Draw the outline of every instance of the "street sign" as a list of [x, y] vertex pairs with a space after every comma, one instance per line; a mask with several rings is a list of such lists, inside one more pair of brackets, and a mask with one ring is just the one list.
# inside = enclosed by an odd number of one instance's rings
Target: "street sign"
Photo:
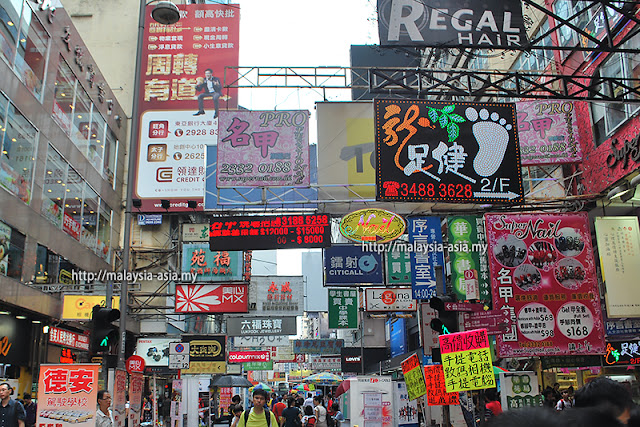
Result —
[[190, 347], [189, 343], [176, 342], [172, 342], [169, 346], [169, 369], [189, 369], [190, 365], [189, 353]]
[[463, 325], [465, 330], [486, 329], [489, 335], [495, 335], [507, 333], [512, 324], [512, 320], [508, 309], [504, 310], [493, 310], [481, 312], [469, 313], [463, 313]]
[[480, 312], [484, 310], [484, 304], [480, 303], [473, 303], [445, 302], [445, 307], [444, 307], [446, 311], [472, 312]]

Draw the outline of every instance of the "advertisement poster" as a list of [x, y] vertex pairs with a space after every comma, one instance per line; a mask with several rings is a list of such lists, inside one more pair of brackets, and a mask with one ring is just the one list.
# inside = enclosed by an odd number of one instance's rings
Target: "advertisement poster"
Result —
[[394, 421], [394, 427], [418, 427], [418, 413], [417, 402], [409, 400], [406, 383], [402, 381], [397, 381], [393, 383], [394, 387], [394, 404], [395, 416], [393, 417]]
[[439, 339], [445, 382], [446, 392], [454, 392], [492, 388], [496, 387], [496, 381], [494, 375], [487, 331], [482, 329], [450, 334], [440, 335]]
[[514, 324], [509, 333], [497, 336], [497, 349], [500, 357], [600, 354], [604, 353], [604, 330], [587, 213], [566, 214], [485, 214], [490, 263], [494, 308], [510, 310]]
[[176, 313], [244, 313], [248, 312], [248, 285], [244, 284], [227, 284], [219, 285], [197, 284], [176, 284], [175, 305], [175, 309]]
[[[449, 252], [451, 263], [451, 278], [453, 290], [458, 300], [478, 299], [482, 301], [491, 301], [491, 292], [484, 220], [483, 216], [451, 216], [447, 218], [448, 242], [453, 245], [454, 250]], [[468, 280], [474, 281], [474, 286], [477, 282], [477, 292], [473, 295], [468, 294]], [[469, 270], [474, 273], [470, 278]]]
[[446, 390], [445, 380], [443, 366], [439, 364], [424, 366], [424, 372], [427, 391], [427, 402], [428, 406], [447, 405], [456, 405], [460, 404], [459, 392], [448, 393]]
[[309, 111], [249, 111], [241, 110], [239, 111], [224, 111], [220, 114], [218, 131], [219, 135], [217, 147], [217, 188], [245, 187], [290, 186], [308, 187], [310, 183], [309, 144]]
[[205, 146], [217, 142], [218, 116], [224, 110], [238, 108], [238, 89], [224, 88], [225, 80], [235, 80], [235, 75], [225, 74], [225, 66], [238, 66], [240, 9], [238, 4], [198, 4], [178, 5], [182, 16], [178, 23], [167, 26], [156, 23], [151, 16], [154, 5], [147, 5], [142, 54], [141, 82], [138, 96], [140, 101], [139, 134], [134, 196], [142, 201], [141, 212], [165, 212], [159, 200], [169, 199], [171, 211], [191, 211], [186, 202], [192, 200], [198, 203], [197, 211], [203, 209], [205, 170]]
[[211, 374], [226, 373], [226, 336], [222, 335], [190, 336], [183, 335], [183, 341], [189, 343], [189, 369], [181, 369], [181, 374]]
[[579, 141], [577, 113], [573, 101], [546, 101], [525, 101], [516, 103], [518, 132], [521, 154], [521, 161], [523, 166], [580, 162], [583, 158]]
[[139, 338], [136, 347], [136, 355], [140, 356], [144, 359], [146, 367], [155, 366], [161, 366], [168, 367], [169, 361], [169, 346], [171, 342], [175, 341], [175, 339], [167, 338]]
[[390, 357], [392, 358], [407, 353], [407, 342], [406, 319], [402, 318], [392, 319], [387, 321], [389, 330], [389, 343]]
[[526, 407], [542, 407], [543, 403], [543, 397], [539, 393], [538, 378], [535, 372], [530, 372], [520, 371], [518, 372], [500, 372], [499, 377], [501, 388], [501, 403], [503, 410], [508, 410]]
[[127, 401], [125, 396], [127, 377], [126, 371], [117, 369], [115, 370], [114, 389], [112, 399], [112, 407], [114, 422], [114, 427], [124, 427], [126, 417], [125, 406]]
[[411, 288], [406, 287], [404, 288], [367, 288], [364, 290], [365, 294], [365, 311], [372, 312], [385, 312], [408, 311], [417, 311], [417, 303], [412, 297], [412, 293]]
[[409, 400], [414, 400], [426, 394], [427, 392], [423, 369], [417, 354], [413, 354], [401, 362], [402, 370], [406, 384]]
[[144, 385], [144, 377], [142, 373], [133, 373], [129, 375], [129, 399], [130, 405], [129, 418], [128, 427], [139, 427], [142, 413], [142, 393]]
[[190, 272], [195, 277], [194, 282], [213, 282], [240, 281], [244, 280], [243, 276], [244, 270], [244, 257], [242, 251], [225, 251], [223, 250], [211, 251], [207, 243], [186, 243], [182, 245], [182, 273]]
[[325, 283], [334, 286], [340, 284], [345, 284], [352, 286], [355, 284], [382, 284], [384, 279], [382, 272], [383, 268], [382, 263], [382, 257], [381, 253], [363, 250], [362, 245], [335, 245], [324, 250], [325, 277]]
[[[412, 282], [413, 298], [417, 300], [422, 299], [427, 300], [436, 296], [438, 283], [437, 284], [436, 266], [444, 266], [444, 255], [442, 245], [442, 241], [441, 222], [439, 217], [428, 216], [424, 217], [415, 217], [409, 218], [408, 225], [409, 242], [414, 246], [414, 250], [411, 256], [411, 268], [414, 273], [412, 276]], [[438, 285], [444, 287], [444, 282]]]
[[516, 120], [515, 104], [480, 103], [415, 100], [392, 100], [374, 99], [376, 158], [376, 200], [409, 202], [432, 201], [458, 203], [489, 202], [519, 202], [523, 200], [523, 190]]
[[250, 315], [264, 316], [271, 315], [280, 315], [295, 316], [303, 314], [304, 304], [304, 285], [302, 276], [252, 276], [250, 286], [250, 293], [255, 299], [256, 305], [255, 310], [251, 310]]
[[[91, 318], [92, 310], [95, 305], [106, 307], [106, 296], [82, 295], [63, 295], [63, 307], [62, 320], [74, 320], [89, 321]], [[120, 296], [112, 296], [112, 308], [120, 308]]]
[[354, 329], [358, 327], [358, 293], [357, 289], [328, 289], [328, 307], [329, 329]]
[[607, 318], [614, 318], [638, 317], [640, 313], [640, 296], [628, 284], [635, 282], [640, 275], [640, 264], [637, 259], [640, 254], [640, 230], [638, 217], [595, 217], [596, 236], [602, 273], [606, 290], [606, 296]]
[[41, 365], [38, 386], [38, 407], [36, 425], [45, 425], [54, 424], [59, 427], [95, 427], [96, 421], [99, 364], [68, 364], [52, 365]]
[[10, 245], [11, 231], [11, 227], [0, 221], [0, 275], [6, 276], [8, 271], [9, 249]]

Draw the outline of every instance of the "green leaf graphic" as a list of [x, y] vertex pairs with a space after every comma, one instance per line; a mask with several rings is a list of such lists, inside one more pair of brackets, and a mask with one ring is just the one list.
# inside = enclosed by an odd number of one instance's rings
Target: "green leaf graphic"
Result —
[[459, 126], [451, 121], [447, 127], [448, 136], [449, 138], [449, 142], [456, 140], [459, 135]]
[[454, 111], [455, 107], [454, 105], [448, 105], [450, 106], [445, 106], [442, 110], [443, 112], [448, 113], [452, 113]]
[[428, 109], [428, 114], [431, 121], [435, 123], [436, 122], [438, 122], [438, 115], [436, 110], [430, 107]]
[[457, 114], [450, 114], [449, 117], [450, 121], [458, 123], [462, 123], [466, 121], [463, 117]]
[[448, 122], [448, 116], [445, 114], [443, 114], [440, 118], [439, 122], [442, 129], [446, 127]]

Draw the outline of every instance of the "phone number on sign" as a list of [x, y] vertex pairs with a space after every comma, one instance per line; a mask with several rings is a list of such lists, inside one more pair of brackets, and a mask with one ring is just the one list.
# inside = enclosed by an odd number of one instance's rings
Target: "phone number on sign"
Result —
[[[257, 165], [257, 173], [289, 173], [291, 170], [291, 162], [284, 162], [278, 161], [274, 163], [261, 163]], [[221, 166], [220, 173], [232, 175], [242, 175], [252, 173], [255, 165], [253, 164], [236, 164], [222, 163]]]

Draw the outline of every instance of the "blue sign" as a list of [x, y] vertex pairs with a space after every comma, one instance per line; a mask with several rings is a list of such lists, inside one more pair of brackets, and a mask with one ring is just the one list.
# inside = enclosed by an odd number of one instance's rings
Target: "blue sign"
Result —
[[[234, 188], [218, 189], [216, 183], [217, 145], [207, 145], [206, 150], [206, 172], [204, 206], [204, 210], [222, 210], [245, 209], [252, 206], [263, 206], [263, 188], [238, 187]], [[318, 188], [272, 187], [267, 187], [264, 194], [267, 206], [277, 206], [283, 208], [297, 209], [306, 207], [317, 208]], [[317, 145], [309, 145], [310, 165], [310, 180], [311, 184], [317, 184]]]
[[138, 225], [161, 225], [162, 223], [162, 214], [138, 214]]
[[350, 286], [356, 284], [383, 284], [382, 263], [382, 254], [377, 252], [363, 251], [362, 246], [350, 245], [337, 245], [324, 249], [325, 279], [325, 283], [330, 284], [349, 284]]
[[390, 333], [390, 344], [391, 358], [407, 353], [407, 344], [406, 323], [406, 319], [402, 318], [398, 318], [393, 321], [390, 321], [389, 329]]
[[640, 334], [640, 319], [634, 319], [606, 319], [605, 323], [607, 336], [628, 335], [636, 335]]
[[[423, 217], [414, 217], [408, 219], [409, 226], [408, 230], [411, 253], [412, 284], [413, 298], [417, 300], [428, 300], [436, 296], [437, 288], [435, 266], [444, 266], [443, 242], [441, 228], [441, 221], [440, 217], [427, 216]], [[444, 291], [444, 282], [442, 285]]]

